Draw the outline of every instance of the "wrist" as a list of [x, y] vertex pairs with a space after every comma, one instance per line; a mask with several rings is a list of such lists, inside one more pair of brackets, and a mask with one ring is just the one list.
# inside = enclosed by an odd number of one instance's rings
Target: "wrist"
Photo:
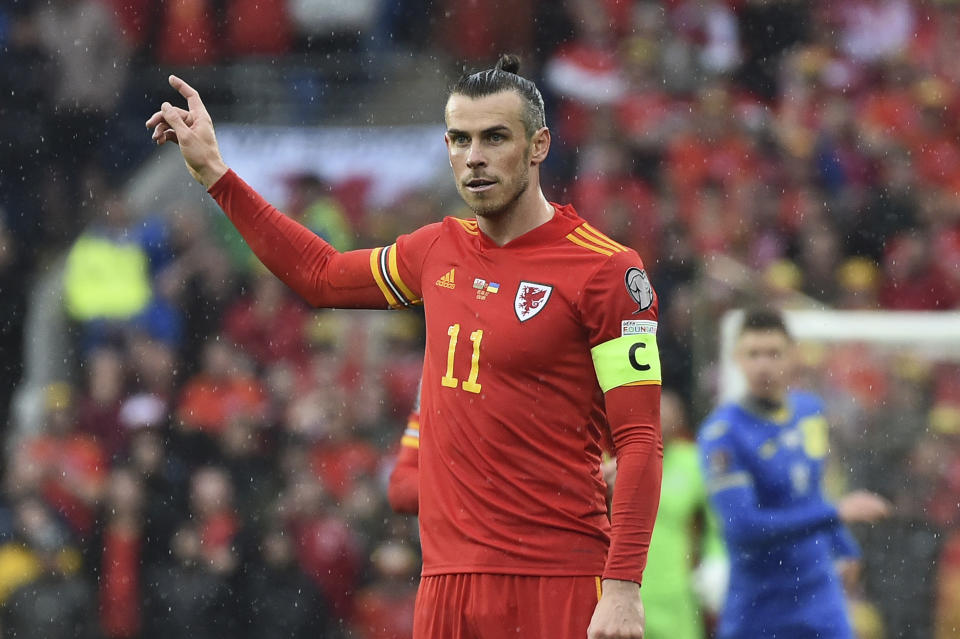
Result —
[[602, 579], [602, 594], [605, 595], [609, 594], [614, 595], [629, 595], [634, 596], [639, 595], [640, 585], [636, 582], [627, 580], [623, 580], [608, 578]]
[[208, 190], [228, 172], [229, 168], [219, 156], [215, 161], [211, 162], [200, 171], [198, 171], [198, 176], [199, 180], [205, 189]]

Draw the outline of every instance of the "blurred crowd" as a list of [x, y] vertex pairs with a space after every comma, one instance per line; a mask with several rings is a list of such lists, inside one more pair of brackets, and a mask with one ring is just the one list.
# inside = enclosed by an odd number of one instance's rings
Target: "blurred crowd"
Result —
[[[0, 627], [12, 637], [407, 637], [418, 568], [416, 521], [389, 513], [384, 487], [418, 380], [422, 331], [417, 316], [311, 311], [253, 261], [223, 220], [187, 201], [159, 211], [131, 211], [120, 187], [151, 151], [141, 123], [157, 104], [141, 83], [177, 66], [216, 68], [267, 59], [277, 74], [315, 54], [346, 52], [369, 70], [386, 57], [426, 51], [444, 72], [486, 66], [502, 51], [517, 51], [544, 94], [554, 143], [545, 173], [548, 198], [574, 204], [582, 216], [643, 255], [661, 300], [664, 381], [690, 402], [715, 390], [716, 319], [727, 309], [764, 298], [785, 305], [844, 309], [947, 310], [960, 304], [960, 3], [944, 0], [680, 0], [458, 1], [186, 0], [17, 0], [0, 7], [0, 292], [0, 410], [5, 411], [22, 372], [22, 334], [31, 283], [65, 252], [63, 300], [77, 362], [45, 390], [42, 431], [9, 441], [0, 506]], [[877, 489], [903, 507], [891, 530], [863, 530], [866, 598], [882, 603], [877, 624], [889, 637], [938, 636], [960, 608], [960, 369], [955, 363], [851, 348], [807, 351], [808, 381], [828, 394], [847, 486]], [[387, 210], [365, 206], [363, 194], [306, 174], [293, 179], [283, 209], [342, 249], [387, 244], [399, 233], [449, 213], [430, 192], [409, 192]], [[905, 599], [892, 585], [914, 577], [925, 596]], [[695, 416], [711, 408], [702, 402], [687, 406]]]

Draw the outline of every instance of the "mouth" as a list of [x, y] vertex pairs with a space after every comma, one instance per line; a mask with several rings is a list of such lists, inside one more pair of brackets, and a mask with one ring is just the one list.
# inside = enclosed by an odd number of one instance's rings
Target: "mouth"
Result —
[[496, 183], [496, 181], [488, 178], [473, 178], [465, 182], [465, 186], [468, 191], [475, 193], [483, 192], [492, 188]]

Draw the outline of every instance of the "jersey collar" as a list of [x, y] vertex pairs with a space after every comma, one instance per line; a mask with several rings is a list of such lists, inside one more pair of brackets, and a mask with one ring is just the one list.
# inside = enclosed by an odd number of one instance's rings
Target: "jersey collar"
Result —
[[480, 250], [487, 251], [501, 249], [515, 249], [530, 248], [550, 244], [563, 238], [583, 222], [571, 205], [562, 205], [551, 202], [555, 212], [554, 216], [548, 221], [503, 245], [499, 246], [479, 229], [477, 240]]
[[788, 424], [791, 420], [793, 416], [793, 410], [790, 398], [788, 394], [784, 401], [783, 405], [778, 408], [771, 410], [761, 407], [758, 403], [748, 396], [746, 396], [738, 403], [741, 409], [745, 412], [768, 422], [781, 426]]

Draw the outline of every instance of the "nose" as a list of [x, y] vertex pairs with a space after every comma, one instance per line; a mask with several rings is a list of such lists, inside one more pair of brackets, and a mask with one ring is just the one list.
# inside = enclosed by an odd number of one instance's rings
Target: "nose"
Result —
[[475, 141], [470, 147], [466, 160], [466, 164], [468, 168], [473, 169], [486, 166], [486, 162], [485, 158], [481, 152], [479, 144]]

